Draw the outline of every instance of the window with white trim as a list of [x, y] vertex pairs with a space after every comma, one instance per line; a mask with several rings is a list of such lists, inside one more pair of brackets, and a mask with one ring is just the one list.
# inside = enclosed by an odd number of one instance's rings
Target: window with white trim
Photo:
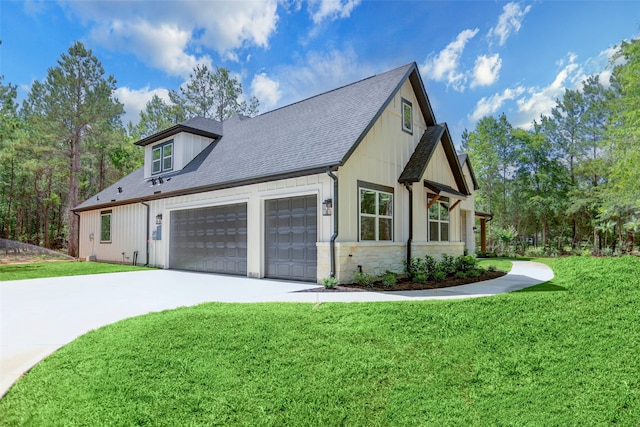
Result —
[[430, 194], [428, 196], [428, 203], [430, 205], [428, 212], [428, 234], [429, 232], [428, 241], [449, 241], [450, 216], [449, 213], [449, 198], [445, 197], [441, 197], [433, 202], [435, 196]]
[[359, 190], [359, 236], [361, 241], [393, 241], [393, 193], [376, 189], [361, 187]]
[[111, 217], [112, 211], [108, 211], [102, 211], [100, 214], [100, 243], [111, 243]]
[[169, 141], [160, 145], [153, 147], [152, 152], [152, 174], [157, 174], [170, 171], [173, 169], [173, 141]]

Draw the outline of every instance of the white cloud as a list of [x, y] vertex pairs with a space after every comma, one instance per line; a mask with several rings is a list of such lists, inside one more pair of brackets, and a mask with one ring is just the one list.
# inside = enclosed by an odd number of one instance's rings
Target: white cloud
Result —
[[287, 103], [295, 102], [310, 96], [345, 85], [375, 74], [378, 69], [359, 62], [357, 55], [353, 49], [348, 48], [343, 51], [335, 50], [323, 52], [309, 51], [305, 57], [297, 59], [294, 65], [283, 66], [277, 70], [277, 80], [288, 82], [283, 90], [282, 102]]
[[349, 17], [354, 8], [360, 4], [361, 0], [309, 0], [309, 10], [312, 16], [313, 21], [316, 25], [327, 19], [334, 20], [340, 18], [345, 18]]
[[251, 87], [252, 94], [260, 100], [261, 104], [261, 110], [268, 110], [274, 107], [282, 97], [282, 94], [279, 88], [279, 83], [269, 78], [264, 72], [260, 74], [256, 74], [252, 80]]
[[519, 3], [511, 2], [503, 6], [503, 12], [499, 17], [497, 25], [489, 30], [488, 38], [494, 38], [498, 39], [498, 44], [502, 47], [506, 42], [506, 41], [513, 32], [518, 32], [521, 28], [525, 16], [531, 9], [531, 5], [527, 6], [523, 9]]
[[494, 94], [493, 96], [481, 98], [478, 102], [474, 111], [470, 117], [473, 120], [479, 120], [484, 117], [492, 114], [499, 110], [506, 100], [514, 100], [525, 92], [525, 87], [519, 86], [513, 89], [507, 88], [501, 93]]
[[537, 119], [542, 115], [549, 115], [551, 111], [557, 104], [557, 100], [562, 98], [566, 89], [576, 90], [580, 88], [583, 81], [587, 77], [584, 73], [583, 67], [575, 61], [577, 58], [575, 54], [569, 53], [566, 59], [558, 62], [562, 67], [558, 72], [552, 82], [547, 86], [540, 88], [534, 87], [528, 88], [525, 95], [517, 100], [517, 108], [519, 115], [516, 126], [527, 129], [531, 128], [533, 120]]
[[466, 79], [465, 75], [458, 70], [460, 58], [465, 47], [468, 41], [474, 37], [478, 33], [479, 29], [467, 29], [459, 33], [455, 40], [447, 45], [444, 49], [437, 54], [431, 53], [426, 59], [420, 68], [421, 73], [423, 77], [437, 81], [446, 81], [448, 85], [459, 91], [463, 91], [465, 87]]
[[115, 90], [115, 96], [124, 106], [125, 113], [122, 120], [125, 125], [130, 121], [134, 124], [137, 124], [140, 118], [139, 113], [143, 110], [154, 95], [156, 95], [169, 104], [169, 91], [163, 88], [151, 89], [148, 86], [140, 89], [131, 89], [127, 87], [120, 87]]
[[170, 75], [186, 77], [199, 62], [211, 65], [211, 59], [207, 56], [198, 58], [185, 52], [191, 36], [189, 32], [181, 29], [175, 25], [165, 24], [158, 25], [144, 21], [134, 22], [113, 21], [107, 26], [94, 27], [91, 33], [93, 39], [109, 49], [130, 52], [150, 66], [163, 69]]
[[498, 53], [490, 56], [482, 55], [477, 58], [474, 66], [473, 73], [474, 80], [471, 84], [471, 87], [480, 86], [489, 86], [496, 82], [502, 65], [502, 61]]
[[164, 70], [173, 75], [184, 75], [184, 69], [191, 70], [196, 63], [211, 61], [207, 56], [197, 54], [203, 48], [213, 49], [226, 59], [238, 60], [238, 50], [251, 46], [268, 48], [270, 36], [275, 32], [278, 19], [277, 10], [277, 0], [245, 1], [220, 1], [200, 2], [176, 0], [168, 2], [139, 1], [135, 2], [66, 2], [62, 4], [71, 18], [79, 21], [90, 28], [91, 39], [110, 49], [124, 50], [137, 56], [147, 64]]

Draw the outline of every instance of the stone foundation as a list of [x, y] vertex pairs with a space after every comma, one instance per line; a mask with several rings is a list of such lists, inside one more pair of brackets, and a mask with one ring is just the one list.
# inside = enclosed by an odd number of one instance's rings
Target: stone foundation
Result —
[[[387, 270], [399, 273], [404, 272], [406, 256], [406, 243], [392, 242], [335, 242], [336, 258], [336, 277], [339, 283], [348, 283], [353, 282], [354, 277], [360, 270], [373, 276], [382, 276]], [[412, 257], [422, 257], [427, 254], [438, 257], [444, 254], [456, 256], [462, 255], [464, 250], [464, 242], [417, 242], [412, 244]], [[317, 247], [317, 259], [318, 283], [324, 278], [330, 277], [331, 268], [330, 261], [330, 242], [318, 242]]]

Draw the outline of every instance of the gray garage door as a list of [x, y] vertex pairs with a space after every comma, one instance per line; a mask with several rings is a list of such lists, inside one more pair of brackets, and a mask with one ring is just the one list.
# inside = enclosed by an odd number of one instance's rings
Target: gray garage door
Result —
[[175, 211], [171, 213], [170, 254], [169, 268], [209, 272], [247, 275], [247, 205], [243, 203], [230, 205]]
[[316, 249], [317, 233], [317, 195], [268, 200], [266, 202], [265, 274], [267, 277], [307, 281], [316, 281], [317, 261]]

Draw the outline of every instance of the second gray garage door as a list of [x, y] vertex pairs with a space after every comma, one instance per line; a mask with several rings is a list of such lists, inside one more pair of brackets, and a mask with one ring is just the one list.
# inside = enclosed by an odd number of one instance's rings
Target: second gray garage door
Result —
[[247, 205], [244, 203], [176, 211], [171, 213], [170, 253], [169, 268], [199, 271], [243, 275], [247, 275]]
[[266, 220], [265, 257], [265, 276], [273, 278], [307, 281], [317, 281], [317, 195], [268, 200], [265, 203]]

